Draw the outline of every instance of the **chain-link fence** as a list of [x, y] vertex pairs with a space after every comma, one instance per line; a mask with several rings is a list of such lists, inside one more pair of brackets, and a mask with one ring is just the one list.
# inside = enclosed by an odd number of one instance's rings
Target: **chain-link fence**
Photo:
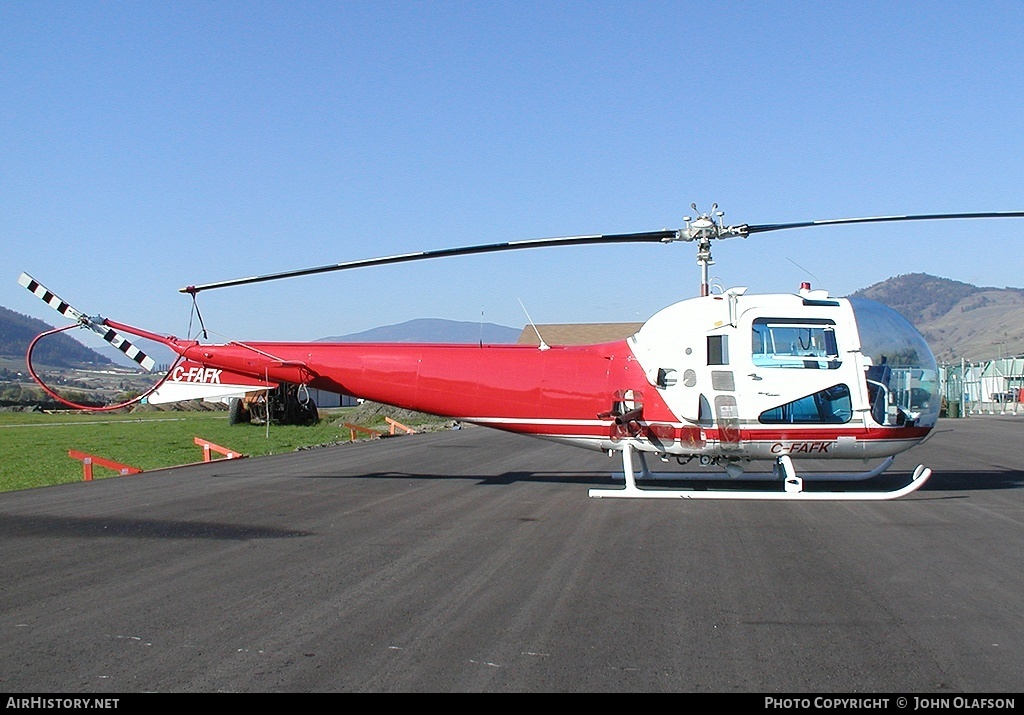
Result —
[[951, 417], [963, 417], [988, 414], [1024, 415], [1024, 406], [1021, 401], [1024, 390], [1024, 358], [1001, 358], [982, 362], [973, 362], [962, 361], [958, 364], [945, 364], [940, 367], [940, 391], [943, 407], [940, 416]]

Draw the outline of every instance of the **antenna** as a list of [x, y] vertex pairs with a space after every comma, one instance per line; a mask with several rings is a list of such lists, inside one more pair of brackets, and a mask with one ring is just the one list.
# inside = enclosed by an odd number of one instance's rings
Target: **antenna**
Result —
[[524, 311], [531, 326], [534, 330], [539, 340], [539, 348], [541, 351], [550, 349], [543, 339], [537, 327], [530, 316], [521, 299], [518, 299], [521, 306]]
[[787, 257], [786, 261], [787, 260], [799, 269], [810, 276], [817, 284], [821, 284], [819, 280], [815, 275], [805, 268], [791, 259]]

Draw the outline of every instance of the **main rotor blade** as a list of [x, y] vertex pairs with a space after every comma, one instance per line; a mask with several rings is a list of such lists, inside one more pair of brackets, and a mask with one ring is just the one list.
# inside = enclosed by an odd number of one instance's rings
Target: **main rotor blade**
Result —
[[348, 269], [406, 262], [433, 258], [486, 253], [540, 247], [635, 242], [668, 242], [677, 238], [677, 231], [665, 229], [661, 231], [621, 234], [572, 236], [537, 239], [417, 252], [384, 257], [357, 260], [311, 268], [262, 275], [181, 288], [180, 292], [194, 294], [204, 290], [234, 286]]
[[816, 226], [867, 223], [949, 219], [970, 219], [1016, 217], [1024, 217], [1024, 211], [1011, 211], [1009, 212], [953, 213], [943, 214], [929, 214], [835, 219], [790, 223], [755, 225], [748, 225], [744, 227], [747, 234], [758, 233], [786, 229]]

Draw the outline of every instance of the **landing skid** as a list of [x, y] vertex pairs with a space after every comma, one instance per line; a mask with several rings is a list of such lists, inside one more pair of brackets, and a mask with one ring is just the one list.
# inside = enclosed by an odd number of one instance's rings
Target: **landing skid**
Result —
[[[589, 496], [596, 498], [649, 498], [672, 499], [716, 499], [833, 501], [838, 500], [862, 501], [889, 500], [904, 496], [918, 490], [931, 476], [931, 469], [918, 465], [909, 484], [897, 490], [877, 492], [803, 492], [803, 478], [796, 476], [792, 460], [787, 454], [779, 457], [775, 465], [782, 475], [784, 491], [729, 490], [725, 489], [714, 490], [638, 488], [634, 474], [632, 445], [625, 443], [621, 448], [625, 482], [625, 487], [620, 489], [589, 489]], [[882, 473], [894, 460], [890, 457], [874, 470], [859, 474], [834, 475], [836, 480], [866, 479]], [[643, 453], [639, 453], [643, 477], [654, 477], [648, 470]]]

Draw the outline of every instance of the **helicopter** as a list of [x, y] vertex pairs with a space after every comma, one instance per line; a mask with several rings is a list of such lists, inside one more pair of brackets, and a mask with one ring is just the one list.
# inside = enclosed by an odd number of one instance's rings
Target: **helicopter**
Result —
[[[437, 258], [534, 248], [615, 243], [695, 243], [701, 273], [700, 294], [661, 309], [626, 339], [588, 345], [457, 344], [285, 342], [205, 342], [168, 336], [76, 310], [24, 272], [18, 282], [75, 323], [96, 333], [148, 370], [154, 362], [121, 333], [165, 345], [179, 360], [145, 397], [155, 402], [244, 396], [288, 388], [290, 398], [308, 410], [301, 391], [314, 388], [620, 456], [624, 487], [590, 488], [588, 496], [667, 499], [890, 500], [920, 489], [932, 472], [918, 464], [908, 485], [893, 490], [843, 489], [834, 485], [871, 479], [889, 469], [896, 456], [927, 440], [937, 422], [940, 406], [937, 362], [922, 335], [896, 311], [867, 299], [836, 297], [805, 282], [793, 293], [757, 295], [742, 287], [712, 292], [708, 275], [713, 241], [779, 230], [883, 222], [1024, 217], [1024, 211], [904, 215], [821, 220], [790, 223], [726, 225], [717, 204], [703, 214], [692, 204], [696, 216], [684, 218], [684, 228], [632, 233], [554, 237], [408, 253], [183, 287], [194, 303], [202, 291], [328, 272]], [[796, 463], [805, 460], [879, 460], [874, 468], [851, 474], [797, 474]], [[713, 468], [716, 472], [654, 473], [647, 464], [647, 456]], [[705, 488], [654, 485], [659, 478], [680, 481], [715, 480], [725, 487]], [[32, 342], [27, 357], [30, 373], [47, 392], [64, 402], [37, 377], [31, 365]], [[828, 490], [805, 490], [804, 482], [830, 482]], [[771, 472], [750, 470], [754, 463], [770, 462]], [[771, 481], [769, 489], [748, 485]]]

